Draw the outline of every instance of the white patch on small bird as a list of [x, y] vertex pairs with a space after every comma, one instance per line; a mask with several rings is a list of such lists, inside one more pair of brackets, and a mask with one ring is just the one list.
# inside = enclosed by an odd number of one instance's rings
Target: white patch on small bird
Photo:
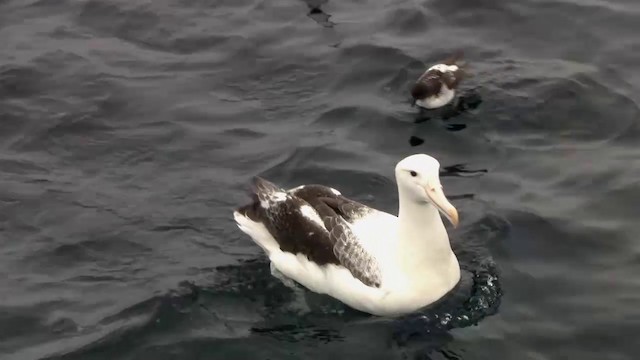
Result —
[[324, 227], [324, 225], [319, 215], [318, 214], [311, 206], [307, 205], [303, 205], [300, 207], [300, 211], [304, 217], [322, 227]]
[[456, 65], [437, 64], [428, 69], [429, 70], [437, 70], [443, 72], [453, 72], [458, 70], [458, 66]]
[[291, 192], [295, 192], [299, 190], [303, 190], [301, 189], [305, 188], [305, 185], [302, 185], [298, 186], [289, 190]]
[[335, 195], [340, 196], [341, 194], [339, 191], [333, 188], [330, 188], [330, 189]]

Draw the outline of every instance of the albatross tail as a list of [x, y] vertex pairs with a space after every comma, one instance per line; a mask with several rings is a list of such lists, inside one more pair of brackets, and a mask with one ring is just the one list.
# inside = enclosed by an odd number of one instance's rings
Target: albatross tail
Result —
[[245, 233], [251, 237], [268, 255], [274, 250], [279, 249], [279, 245], [271, 234], [266, 225], [268, 222], [268, 215], [266, 211], [268, 207], [269, 202], [286, 198], [286, 193], [275, 185], [268, 181], [259, 177], [254, 177], [252, 180], [251, 193], [252, 202], [236, 209], [233, 213], [237, 226]]
[[268, 202], [286, 197], [285, 191], [274, 184], [260, 177], [254, 177], [251, 183], [250, 194], [252, 202], [246, 205], [239, 207], [235, 211], [243, 216], [247, 217], [254, 221], [259, 221], [263, 220], [266, 214], [265, 210], [268, 206]]

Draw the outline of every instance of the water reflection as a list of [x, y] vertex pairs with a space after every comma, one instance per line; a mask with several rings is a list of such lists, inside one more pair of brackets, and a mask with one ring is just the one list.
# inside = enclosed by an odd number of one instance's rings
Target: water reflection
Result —
[[479, 92], [475, 89], [470, 89], [462, 93], [452, 102], [440, 108], [434, 109], [425, 109], [417, 106], [418, 112], [414, 120], [414, 123], [419, 124], [430, 120], [434, 118], [438, 118], [444, 121], [445, 130], [453, 131], [459, 131], [464, 129], [468, 126], [464, 124], [447, 123], [447, 121], [460, 115], [467, 111], [475, 109], [483, 102]]
[[471, 170], [467, 169], [465, 164], [456, 164], [452, 165], [441, 167], [440, 174], [441, 177], [465, 177], [480, 176], [485, 173], [487, 173], [487, 169], [483, 169]]
[[308, 16], [321, 26], [329, 28], [334, 27], [335, 23], [329, 20], [332, 15], [328, 14], [321, 9], [321, 6], [326, 4], [329, 0], [301, 0], [308, 6], [309, 10]]

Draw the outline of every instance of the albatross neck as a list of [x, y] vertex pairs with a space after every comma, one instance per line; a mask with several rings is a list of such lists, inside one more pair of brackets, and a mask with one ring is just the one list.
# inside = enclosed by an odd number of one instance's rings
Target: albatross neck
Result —
[[447, 233], [441, 217], [436, 207], [430, 203], [420, 203], [413, 200], [399, 191], [399, 229], [397, 249], [402, 263], [407, 270], [411, 271], [427, 267], [432, 269], [436, 269], [451, 263], [451, 256], [455, 256], [452, 251]]

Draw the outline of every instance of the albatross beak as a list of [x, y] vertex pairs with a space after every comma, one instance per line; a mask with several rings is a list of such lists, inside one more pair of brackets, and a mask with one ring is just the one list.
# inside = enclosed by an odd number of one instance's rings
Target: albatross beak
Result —
[[443, 215], [451, 222], [454, 227], [457, 227], [459, 223], [458, 213], [456, 209], [447, 199], [444, 193], [440, 184], [433, 186], [432, 184], [428, 184], [425, 188], [425, 192], [432, 202]]

